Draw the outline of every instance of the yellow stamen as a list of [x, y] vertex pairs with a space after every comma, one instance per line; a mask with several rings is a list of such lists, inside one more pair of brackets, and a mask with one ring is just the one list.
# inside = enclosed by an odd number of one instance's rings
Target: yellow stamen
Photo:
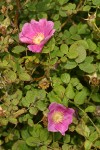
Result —
[[56, 112], [58, 111], [54, 112], [54, 113], [52, 117], [52, 118], [55, 123], [59, 123], [62, 122], [63, 118], [64, 117], [62, 112]]
[[33, 43], [39, 45], [41, 42], [42, 41], [44, 40], [44, 34], [42, 33], [37, 33], [33, 38]]

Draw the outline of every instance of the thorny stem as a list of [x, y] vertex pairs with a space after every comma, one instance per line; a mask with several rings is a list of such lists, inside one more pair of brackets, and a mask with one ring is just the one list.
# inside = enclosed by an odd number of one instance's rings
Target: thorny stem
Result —
[[61, 29], [67, 24], [68, 20], [68, 19], [61, 25]]
[[27, 47], [26, 50], [26, 57], [28, 55], [27, 52]]
[[[83, 4], [85, 1], [86, 0], [80, 0], [79, 4], [78, 4], [76, 9], [76, 13], [79, 11], [81, 11]], [[74, 13], [70, 15], [61, 26], [61, 29], [67, 24], [68, 20], [72, 21], [71, 18], [74, 14]]]
[[72, 103], [80, 110], [86, 115], [92, 124], [95, 128], [99, 135], [100, 135], [100, 131], [98, 127], [96, 126], [92, 120], [82, 108], [76, 104], [69, 100], [70, 102], [71, 103]]
[[84, 112], [83, 108], [82, 110], [79, 106], [77, 106], [88, 118], [95, 128], [99, 134], [100, 136], [100, 131], [97, 126], [96, 126], [92, 120], [87, 114], [88, 113]]
[[76, 10], [80, 11], [78, 10], [82, 10], [80, 8], [82, 7], [84, 2], [86, 1], [84, 0], [80, 0], [80, 1], [76, 9]]
[[96, 24], [94, 22], [94, 25], [98, 32], [100, 33], [100, 31]]
[[94, 90], [93, 88], [88, 99], [88, 101], [90, 101], [91, 97], [94, 92]]
[[18, 23], [19, 13], [21, 9], [21, 7], [20, 0], [16, 0], [16, 4], [17, 8], [15, 16], [14, 23], [15, 27], [18, 28]]
[[48, 64], [45, 74], [46, 77], [49, 78], [50, 78], [50, 62], [51, 58], [50, 57], [50, 53], [48, 53], [48, 61], [47, 59]]

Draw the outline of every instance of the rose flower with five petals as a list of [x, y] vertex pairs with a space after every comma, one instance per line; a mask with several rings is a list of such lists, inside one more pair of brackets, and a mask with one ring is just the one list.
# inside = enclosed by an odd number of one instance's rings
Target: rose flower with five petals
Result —
[[53, 29], [54, 25], [55, 24], [51, 21], [47, 21], [46, 19], [40, 19], [39, 21], [31, 20], [31, 22], [29, 23], [25, 23], [22, 28], [22, 30], [19, 34], [19, 40], [24, 43], [28, 44], [28, 49], [33, 52], [38, 53], [40, 53], [42, 50], [44, 46], [47, 42], [53, 35], [55, 31], [55, 29]]
[[73, 119], [73, 115], [75, 111], [73, 110], [75, 109], [69, 108], [68, 108], [64, 106], [61, 104], [59, 104], [55, 102], [54, 102], [50, 104], [49, 109], [50, 110], [48, 114], [48, 131], [55, 132], [59, 132], [63, 135], [65, 135], [65, 133], [68, 129], [69, 125], [72, 123]]

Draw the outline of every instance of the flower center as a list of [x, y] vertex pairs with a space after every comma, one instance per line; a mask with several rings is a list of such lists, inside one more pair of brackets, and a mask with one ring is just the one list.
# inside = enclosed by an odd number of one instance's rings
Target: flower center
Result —
[[55, 123], [59, 123], [62, 122], [63, 118], [63, 113], [61, 112], [54, 112], [53, 116], [52, 117], [52, 118]]
[[41, 42], [44, 38], [44, 34], [42, 33], [38, 33], [34, 36], [33, 37], [33, 43], [38, 45], [38, 44], [42, 43]]

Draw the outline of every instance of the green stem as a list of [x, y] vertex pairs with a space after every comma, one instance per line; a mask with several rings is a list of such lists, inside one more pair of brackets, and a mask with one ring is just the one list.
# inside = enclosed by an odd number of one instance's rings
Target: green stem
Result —
[[54, 133], [52, 133], [53, 137], [53, 144], [54, 142]]
[[87, 116], [89, 120], [95, 128], [99, 135], [100, 135], [100, 131], [98, 127], [96, 126], [92, 120], [82, 108], [73, 102], [69, 100], [71, 104], [72, 103], [73, 104], [80, 110]]
[[96, 24], [94, 22], [94, 25], [98, 32], [100, 33], [100, 31]]

